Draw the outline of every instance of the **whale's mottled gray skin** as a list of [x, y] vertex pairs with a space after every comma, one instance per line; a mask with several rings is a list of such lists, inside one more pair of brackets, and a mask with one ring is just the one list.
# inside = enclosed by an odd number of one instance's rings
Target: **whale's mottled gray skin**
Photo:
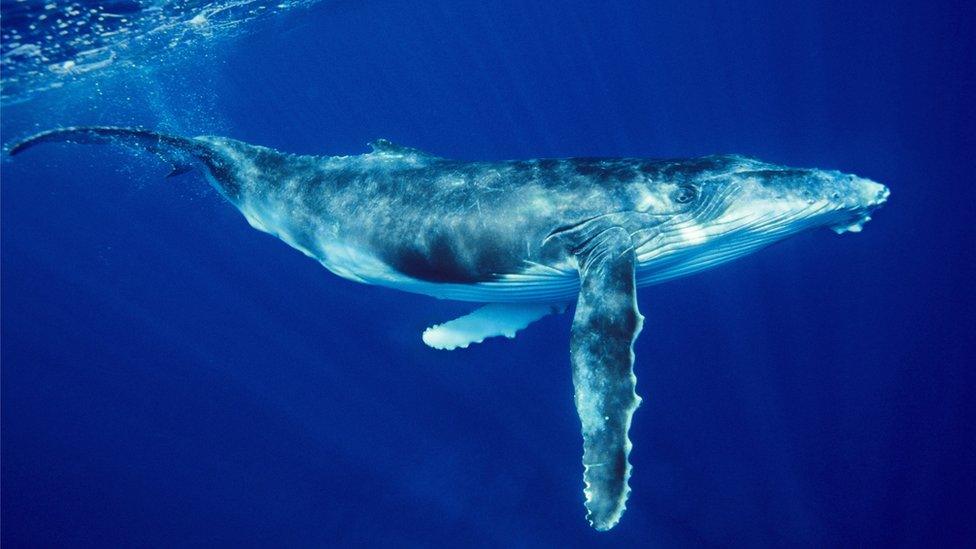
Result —
[[839, 232], [859, 230], [872, 211], [886, 201], [889, 189], [875, 182], [834, 171], [787, 168], [732, 154], [684, 160], [600, 159], [581, 158], [491, 162], [468, 162], [446, 159], [381, 140], [372, 144], [373, 152], [354, 156], [297, 156], [221, 137], [184, 138], [135, 129], [96, 127], [62, 129], [35, 135], [12, 148], [13, 155], [43, 141], [114, 142], [155, 152], [174, 165], [174, 175], [200, 165], [214, 187], [242, 212], [252, 226], [277, 236], [345, 278], [449, 299], [501, 304], [498, 308], [470, 315], [464, 328], [443, 328], [424, 337], [426, 342], [446, 349], [469, 344], [489, 335], [510, 334], [534, 319], [576, 300], [570, 350], [577, 404], [584, 440], [584, 475], [587, 518], [596, 529], [607, 530], [620, 520], [629, 490], [629, 425], [640, 400], [635, 393], [632, 346], [644, 320], [637, 308], [636, 288], [710, 268], [808, 228], [827, 226]]

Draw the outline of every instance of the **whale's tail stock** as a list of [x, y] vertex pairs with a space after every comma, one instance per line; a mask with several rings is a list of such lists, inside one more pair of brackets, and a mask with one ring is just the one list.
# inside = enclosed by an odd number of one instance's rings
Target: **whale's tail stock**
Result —
[[8, 150], [11, 156], [17, 155], [39, 144], [54, 142], [66, 142], [82, 144], [114, 144], [126, 146], [155, 154], [171, 165], [173, 169], [169, 176], [175, 176], [191, 170], [195, 167], [194, 161], [200, 162], [212, 172], [218, 170], [221, 163], [220, 157], [212, 146], [206, 142], [196, 139], [164, 134], [139, 128], [130, 128], [103, 126], [86, 126], [61, 128], [38, 133], [15, 144]]

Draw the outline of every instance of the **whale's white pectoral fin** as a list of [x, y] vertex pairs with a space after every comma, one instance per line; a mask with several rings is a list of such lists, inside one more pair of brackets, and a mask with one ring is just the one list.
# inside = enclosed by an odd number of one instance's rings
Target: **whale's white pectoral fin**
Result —
[[503, 336], [513, 339], [518, 331], [549, 314], [562, 313], [565, 309], [565, 304], [531, 303], [492, 303], [484, 306], [464, 316], [439, 325], [431, 326], [425, 330], [422, 337], [425, 344], [436, 349], [450, 350], [467, 347], [473, 343], [479, 343], [488, 337]]
[[635, 252], [629, 233], [621, 227], [610, 227], [581, 243], [573, 250], [579, 260], [581, 287], [571, 332], [571, 355], [576, 406], [582, 425], [585, 504], [588, 522], [598, 530], [609, 530], [621, 519], [630, 490], [628, 483], [631, 470], [628, 458], [632, 446], [628, 434], [633, 414], [641, 402], [635, 391], [633, 342], [641, 330], [643, 319], [637, 308], [635, 278]]

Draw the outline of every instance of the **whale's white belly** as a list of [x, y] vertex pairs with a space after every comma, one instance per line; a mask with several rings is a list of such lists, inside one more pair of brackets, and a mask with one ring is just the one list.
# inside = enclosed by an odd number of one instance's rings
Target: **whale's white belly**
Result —
[[[527, 262], [521, 273], [502, 274], [490, 281], [471, 283], [446, 283], [421, 280], [403, 274], [370, 252], [352, 244], [332, 241], [328, 238], [295, 238], [299, 234], [308, 235], [307, 227], [295, 227], [279, 208], [259, 207], [249, 203], [240, 208], [246, 219], [254, 228], [274, 235], [292, 247], [317, 260], [334, 274], [353, 281], [432, 296], [441, 299], [487, 303], [564, 303], [576, 300], [579, 289], [579, 276], [575, 265], [570, 262], [555, 267]], [[674, 252], [668, 243], [657, 243], [637, 248], [636, 282], [638, 287], [656, 284], [698, 272], [745, 254], [774, 240], [776, 235], [756, 235], [742, 239], [711, 239], [702, 234], [702, 246]], [[679, 239], [690, 239], [696, 235], [680, 235]]]
[[[331, 272], [349, 280], [450, 300], [489, 303], [564, 303], [576, 300], [579, 289], [579, 275], [574, 265], [565, 265], [558, 268], [529, 263], [522, 273], [504, 274], [491, 281], [471, 283], [449, 283], [426, 281], [407, 276], [397, 271], [375, 256], [352, 246], [337, 244], [324, 244], [320, 253], [310, 254]], [[645, 286], [659, 283], [708, 268], [712, 263], [711, 258], [703, 257], [699, 259], [678, 257], [663, 261], [661, 257], [648, 258], [637, 265], [636, 281], [638, 286]]]

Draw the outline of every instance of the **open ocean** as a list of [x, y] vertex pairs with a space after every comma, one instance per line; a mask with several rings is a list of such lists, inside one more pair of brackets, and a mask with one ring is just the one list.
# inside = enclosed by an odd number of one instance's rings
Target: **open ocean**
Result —
[[0, 162], [2, 332], [0, 336], [0, 540], [5, 547], [925, 547], [976, 546], [976, 24], [971, 2], [529, 2], [166, 0], [2, 0], [0, 58], [3, 147], [38, 131], [75, 124], [137, 126], [183, 135], [218, 134], [298, 154], [361, 154], [372, 139], [384, 138], [446, 157], [475, 160], [581, 156], [684, 157], [733, 152], [791, 166], [839, 169], [890, 186], [891, 198], [859, 235], [810, 231], [722, 267], [639, 291], [646, 322], [635, 348], [640, 406], [631, 430], [632, 493], [622, 522], [610, 532], [594, 532], [584, 518], [580, 437], [568, 353], [571, 313], [547, 317], [517, 335], [446, 353], [424, 346], [421, 331], [474, 307], [346, 281], [268, 235], [253, 230], [197, 173], [168, 179], [165, 162], [115, 147], [51, 145]]

